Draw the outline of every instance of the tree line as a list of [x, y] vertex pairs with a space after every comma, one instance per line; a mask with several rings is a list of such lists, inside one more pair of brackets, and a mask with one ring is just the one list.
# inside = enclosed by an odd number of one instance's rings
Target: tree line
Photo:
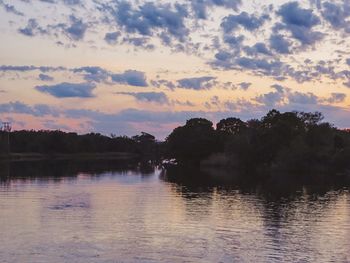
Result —
[[288, 112], [282, 113], [276, 110], [271, 110], [263, 118], [244, 121], [238, 118], [230, 118], [224, 119], [217, 123], [215, 130], [211, 121], [201, 118], [189, 119], [184, 126], [178, 127], [166, 138], [166, 157], [175, 158], [180, 164], [196, 166], [220, 166], [248, 173], [261, 173], [275, 171], [285, 171], [299, 173], [342, 173], [350, 169], [350, 131], [338, 129], [329, 123], [323, 121], [325, 117], [319, 112], [312, 113], [302, 112]]
[[10, 133], [10, 146], [7, 145], [7, 134], [4, 132], [0, 132], [0, 152], [5, 153], [9, 150], [13, 153], [30, 153], [51, 154], [60, 153], [65, 154], [90, 153], [126, 152], [144, 156], [148, 156], [152, 158], [158, 154], [159, 143], [158, 143], [153, 135], [143, 132], [139, 135], [131, 137], [123, 136], [114, 136], [116, 135], [107, 136], [97, 133], [92, 133], [81, 135], [70, 132], [42, 130], [38, 131], [30, 130], [22, 130], [20, 131], [14, 131]]
[[[305, 112], [280, 112], [276, 110], [271, 110], [262, 118], [245, 121], [233, 117], [220, 120], [215, 127], [211, 121], [203, 118], [194, 118], [187, 121], [185, 125], [174, 129], [164, 142], [158, 142], [153, 135], [144, 132], [132, 137], [111, 135], [107, 136], [97, 133], [81, 134], [58, 131], [34, 130], [13, 131], [10, 135], [10, 152], [15, 153], [40, 153], [44, 154], [65, 153], [69, 154], [82, 153], [93, 153], [126, 152], [152, 159], [158, 159], [162, 158], [175, 159], [181, 165], [196, 167], [222, 167], [248, 173], [256, 173], [276, 171], [288, 171], [298, 173], [323, 173], [327, 172], [336, 173], [343, 173], [350, 169], [350, 131], [339, 129], [324, 121], [323, 115], [318, 112], [311, 113]], [[0, 152], [6, 153], [7, 134], [0, 131]]]

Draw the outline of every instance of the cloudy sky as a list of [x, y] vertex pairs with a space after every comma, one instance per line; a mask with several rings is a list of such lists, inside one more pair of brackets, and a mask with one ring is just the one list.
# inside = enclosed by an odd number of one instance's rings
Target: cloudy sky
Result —
[[259, 118], [270, 109], [323, 112], [327, 120], [342, 128], [350, 127], [350, 39], [350, 0], [336, 1], [311, 0], [301, 1], [273, 0], [164, 0], [154, 1], [132, 0], [0, 0], [0, 121], [11, 120], [15, 129], [58, 129], [82, 133], [92, 131], [106, 134], [133, 135], [142, 131], [149, 132], [162, 139], [175, 127], [192, 117], [205, 117], [215, 122], [224, 117], [235, 116], [244, 119]]

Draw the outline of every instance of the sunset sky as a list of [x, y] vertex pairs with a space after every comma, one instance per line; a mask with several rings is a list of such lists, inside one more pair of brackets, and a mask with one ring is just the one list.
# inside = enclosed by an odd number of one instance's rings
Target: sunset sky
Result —
[[344, 1], [224, 0], [134, 1], [110, 0], [0, 0], [0, 121], [11, 121], [15, 129], [58, 129], [83, 133], [93, 131], [105, 134], [134, 135], [143, 131], [151, 133], [162, 139], [175, 127], [194, 117], [204, 117], [216, 122], [225, 117], [233, 116], [244, 119], [261, 118], [269, 109], [307, 111], [321, 111], [328, 121], [342, 128], [350, 127], [350, 1]]

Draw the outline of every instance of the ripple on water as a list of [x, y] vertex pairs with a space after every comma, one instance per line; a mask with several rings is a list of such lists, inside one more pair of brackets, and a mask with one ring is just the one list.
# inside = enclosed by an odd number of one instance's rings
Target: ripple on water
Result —
[[147, 177], [136, 173], [105, 173], [101, 175], [90, 176], [86, 175], [67, 180], [14, 180], [6, 185], [0, 185], [0, 262], [173, 262], [350, 262], [350, 196], [347, 190], [318, 193], [301, 192], [289, 197], [273, 198], [260, 192], [244, 193], [236, 189], [204, 188], [193, 189], [162, 181], [158, 178], [159, 170]]

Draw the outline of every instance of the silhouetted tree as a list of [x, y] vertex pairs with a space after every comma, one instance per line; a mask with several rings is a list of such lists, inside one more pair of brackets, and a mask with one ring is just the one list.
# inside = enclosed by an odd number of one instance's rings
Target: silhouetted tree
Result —
[[324, 116], [319, 112], [312, 113], [300, 112], [286, 112], [282, 113], [276, 110], [272, 110], [259, 120], [250, 120], [246, 122], [234, 117], [221, 120], [216, 124], [217, 130], [213, 130], [211, 122], [205, 119], [190, 119], [185, 126], [176, 128], [169, 136], [166, 141], [168, 156], [176, 158], [181, 163], [208, 164], [212, 165], [216, 162], [220, 165], [225, 164], [246, 172], [277, 171], [285, 171], [296, 172], [300, 174], [323, 173], [345, 171], [350, 168], [350, 153], [350, 132], [336, 129], [330, 123], [323, 122]]
[[[92, 133], [80, 135], [76, 133], [68, 133], [60, 131], [48, 131], [44, 130], [38, 131], [28, 130], [30, 131], [23, 130], [21, 131], [13, 131], [11, 134], [11, 149], [13, 153], [40, 153], [44, 154], [67, 153], [95, 153], [118, 152], [122, 152], [135, 153], [141, 155], [145, 155], [149, 156], [157, 151], [158, 144], [157, 144], [153, 135], [146, 133], [130, 138], [125, 136], [113, 136], [109, 137], [98, 133]], [[0, 135], [0, 146], [2, 140]]]
[[197, 163], [201, 160], [208, 156], [212, 153], [216, 151], [217, 147], [216, 141], [216, 135], [211, 121], [201, 118], [195, 118], [187, 121], [185, 125], [177, 128], [168, 136], [166, 140], [167, 148], [167, 155], [172, 158], [173, 157], [185, 163], [191, 162], [192, 163]]
[[221, 120], [218, 124], [217, 122], [216, 129], [218, 131], [222, 131], [222, 132], [235, 135], [245, 131], [247, 127], [247, 124], [238, 118], [229, 118]]
[[137, 144], [137, 151], [138, 153], [142, 153], [145, 155], [150, 156], [154, 156], [158, 155], [159, 150], [158, 148], [158, 144], [156, 141], [155, 136], [145, 132], [141, 132], [141, 135], [137, 135], [132, 137], [132, 138]]

